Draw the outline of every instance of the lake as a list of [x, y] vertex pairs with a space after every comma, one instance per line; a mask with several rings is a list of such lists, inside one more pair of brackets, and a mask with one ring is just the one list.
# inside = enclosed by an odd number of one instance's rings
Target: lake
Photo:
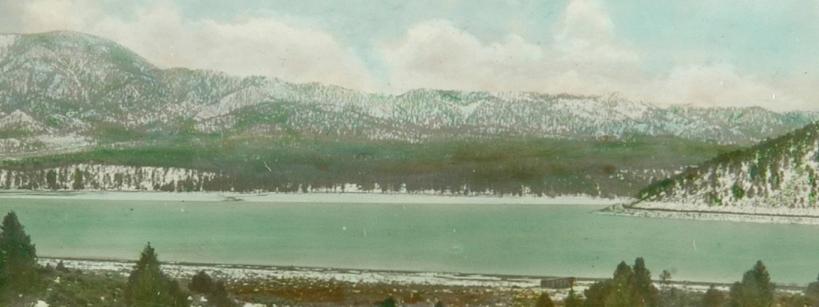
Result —
[[65, 197], [38, 199], [0, 198], [0, 212], [16, 211], [36, 245], [40, 256], [94, 258], [136, 259], [144, 244], [149, 241], [154, 245], [163, 261], [307, 266], [349, 268], [506, 274], [600, 277], [609, 277], [620, 260], [632, 261], [642, 255], [655, 276], [664, 269], [671, 270], [675, 279], [730, 282], [736, 280], [759, 259], [765, 261], [775, 282], [804, 284], [816, 280], [819, 266], [819, 226], [655, 219], [591, 214], [602, 206], [586, 205], [418, 204], [280, 203], [197, 201], [82, 200]]

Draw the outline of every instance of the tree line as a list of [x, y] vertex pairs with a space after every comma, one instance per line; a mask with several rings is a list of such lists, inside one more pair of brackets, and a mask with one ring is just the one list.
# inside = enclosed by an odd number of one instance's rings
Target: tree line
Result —
[[[561, 305], [565, 307], [739, 307], [814, 307], [819, 306], [819, 278], [813, 282], [801, 293], [776, 295], [775, 286], [766, 267], [762, 261], [757, 261], [752, 268], [744, 273], [741, 280], [732, 284], [726, 294], [712, 284], [703, 294], [688, 292], [669, 286], [670, 273], [664, 270], [660, 277], [661, 290], [657, 288], [651, 277], [651, 271], [647, 269], [643, 258], [637, 258], [632, 266], [622, 261], [616, 268], [612, 278], [594, 283], [580, 295], [571, 289]], [[551, 307], [556, 306], [547, 292], [543, 292], [534, 304], [535, 307]]]

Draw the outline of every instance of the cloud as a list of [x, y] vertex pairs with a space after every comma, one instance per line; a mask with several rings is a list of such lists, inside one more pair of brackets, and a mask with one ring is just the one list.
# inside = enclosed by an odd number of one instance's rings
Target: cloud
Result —
[[601, 8], [588, 0], [575, 0], [570, 2], [555, 29], [553, 36], [541, 41], [552, 41], [550, 45], [542, 45], [528, 41], [519, 35], [511, 34], [498, 41], [484, 41], [444, 20], [435, 20], [423, 22], [411, 27], [401, 39], [381, 46], [381, 52], [390, 70], [390, 83], [393, 88], [403, 90], [420, 87], [432, 88], [437, 87], [466, 90], [540, 91], [557, 92], [612, 92], [624, 85], [623, 81], [636, 79], [639, 58], [636, 52], [624, 45], [618, 44], [614, 34], [612, 22]]
[[776, 110], [817, 109], [817, 104], [811, 104], [796, 94], [798, 87], [786, 82], [774, 82], [741, 72], [729, 63], [706, 64], [692, 63], [679, 64], [664, 72], [647, 72], [644, 53], [616, 35], [615, 25], [603, 7], [593, 0], [571, 0], [552, 29], [551, 36], [538, 39], [549, 43], [537, 44], [513, 33], [500, 40], [485, 41], [445, 20], [426, 21], [414, 25], [399, 39], [379, 47], [390, 71], [389, 82], [394, 89], [399, 91], [415, 88], [439, 88], [463, 90], [522, 91], [600, 95], [618, 93], [626, 97], [661, 104], [686, 104], [700, 106], [764, 106]]
[[118, 18], [105, 13], [97, 1], [83, 0], [68, 1], [58, 0], [29, 0], [19, 8], [22, 32], [37, 32], [66, 29], [85, 32], [109, 38], [133, 50], [160, 67], [184, 67], [217, 70], [240, 75], [259, 75], [272, 76], [295, 82], [320, 82], [373, 91], [375, 84], [365, 66], [355, 54], [343, 46], [331, 35], [319, 29], [269, 18], [238, 18], [229, 22], [218, 21], [210, 19], [185, 19], [174, 4], [160, 1], [137, 10], [131, 18]]
[[[355, 50], [365, 50], [370, 67], [357, 52], [317, 25], [322, 20], [313, 16], [308, 23], [297, 15], [284, 19], [238, 16], [225, 20], [187, 17], [172, 0], [147, 0], [127, 11], [128, 16], [118, 16], [98, 0], [44, 0], [0, 1], [0, 31], [35, 32], [67, 29], [95, 34], [117, 41], [161, 67], [185, 67], [218, 70], [239, 75], [266, 75], [296, 82], [322, 82], [371, 91], [399, 92], [416, 88], [430, 88], [489, 91], [526, 91], [602, 95], [616, 92], [626, 97], [662, 104], [680, 103], [702, 106], [744, 106], [759, 105], [778, 110], [809, 109], [819, 110], [819, 93], [812, 90], [817, 82], [814, 66], [808, 65], [796, 75], [749, 74], [753, 69], [733, 66], [728, 57], [712, 63], [714, 57], [684, 57], [686, 53], [707, 53], [711, 51], [700, 48], [686, 49], [683, 42], [672, 52], [654, 53], [618, 35], [616, 20], [609, 13], [604, 2], [597, 0], [570, 0], [554, 21], [538, 31], [525, 28], [543, 23], [532, 22], [515, 32], [489, 39], [468, 31], [449, 19], [419, 20], [392, 39], [370, 41], [371, 45], [358, 45]], [[665, 68], [651, 70], [646, 67], [666, 60], [657, 57], [677, 55]]]
[[733, 66], [726, 64], [716, 64], [712, 65], [694, 65], [674, 68], [666, 77], [653, 82], [652, 86], [647, 87], [642, 95], [647, 99], [659, 100], [669, 103], [681, 103], [699, 106], [739, 106], [743, 107], [756, 106], [776, 106], [775, 109], [788, 110], [803, 108], [808, 106], [804, 101], [779, 87], [775, 87], [749, 75], [740, 75]]
[[624, 43], [617, 40], [614, 29], [614, 25], [606, 11], [595, 2], [590, 0], [572, 0], [568, 4], [559, 22], [556, 26], [554, 36], [555, 43], [553, 47], [560, 51], [564, 61], [571, 61], [577, 64], [605, 64], [613, 62], [622, 63], [636, 62], [639, 58], [634, 51], [622, 45]]

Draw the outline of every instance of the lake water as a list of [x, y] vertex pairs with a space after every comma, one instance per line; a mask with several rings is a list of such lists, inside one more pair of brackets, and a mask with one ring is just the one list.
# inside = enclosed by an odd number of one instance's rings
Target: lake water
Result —
[[280, 265], [479, 273], [603, 277], [610, 276], [618, 262], [643, 256], [655, 275], [664, 269], [672, 270], [674, 279], [734, 282], [759, 258], [765, 262], [776, 282], [804, 284], [816, 280], [819, 266], [819, 226], [652, 219], [591, 214], [601, 206], [553, 205], [383, 204], [337, 204], [152, 201], [0, 198], [0, 212], [15, 210], [35, 243], [40, 256], [135, 259], [146, 242], [154, 244], [163, 261]]

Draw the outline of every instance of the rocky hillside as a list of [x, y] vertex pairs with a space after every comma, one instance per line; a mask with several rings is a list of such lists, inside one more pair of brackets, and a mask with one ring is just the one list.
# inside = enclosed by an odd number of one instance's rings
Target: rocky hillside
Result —
[[775, 139], [763, 142], [748, 149], [724, 154], [698, 167], [690, 169], [676, 176], [656, 183], [640, 192], [641, 201], [635, 208], [708, 211], [725, 211], [785, 214], [819, 214], [819, 123], [815, 123]]
[[13, 154], [79, 149], [94, 145], [150, 139], [157, 136], [195, 133], [250, 136], [259, 135], [308, 136], [420, 142], [431, 139], [453, 137], [490, 137], [505, 135], [578, 139], [593, 138], [620, 138], [633, 135], [650, 136], [677, 136], [693, 140], [735, 144], [749, 144], [802, 126], [818, 118], [819, 114], [795, 113], [780, 114], [759, 108], [730, 108], [706, 109], [683, 106], [665, 108], [615, 97], [592, 97], [530, 93], [504, 93], [416, 90], [398, 95], [369, 94], [322, 84], [295, 84], [263, 77], [234, 77], [217, 72], [182, 69], [159, 69], [138, 55], [115, 43], [101, 38], [75, 32], [52, 32], [38, 34], [0, 35], [0, 153]]

